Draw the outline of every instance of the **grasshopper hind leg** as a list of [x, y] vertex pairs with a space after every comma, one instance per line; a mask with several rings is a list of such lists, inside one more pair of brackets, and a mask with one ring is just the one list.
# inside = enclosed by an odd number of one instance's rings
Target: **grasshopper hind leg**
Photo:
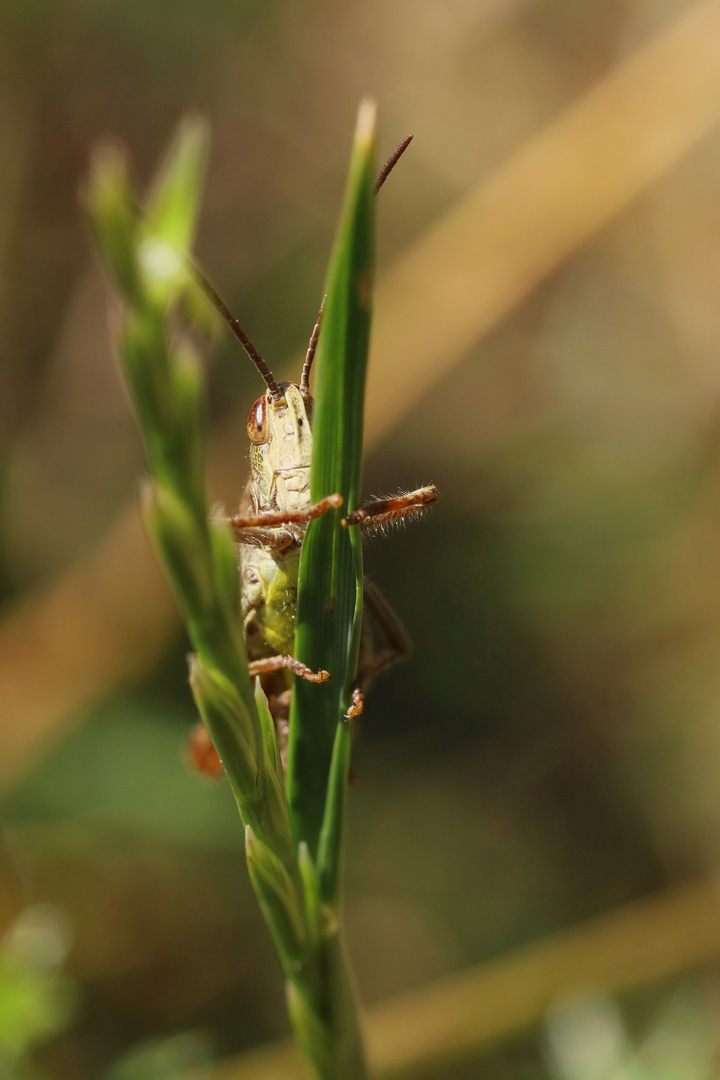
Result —
[[[202, 721], [198, 721], [190, 734], [186, 747], [186, 760], [195, 771], [212, 778], [220, 777], [223, 773], [223, 766]], [[320, 670], [316, 672], [290, 656], [282, 655], [250, 661], [248, 666], [251, 677], [270, 675], [277, 672], [286, 670], [312, 683], [324, 683], [330, 678], [328, 671]], [[288, 724], [291, 696], [291, 689], [275, 693], [267, 686], [269, 709], [275, 723], [283, 765], [286, 766], [288, 735]]]
[[385, 647], [374, 654], [368, 625], [364, 617], [363, 621], [361, 643], [361, 659], [352, 694], [352, 703], [346, 715], [349, 720], [362, 714], [364, 703], [364, 693], [371, 680], [384, 671], [406, 659], [412, 651], [412, 642], [402, 622], [379, 588], [365, 577], [363, 592], [366, 607], [385, 640]]
[[324, 683], [330, 678], [329, 672], [322, 670], [316, 672], [291, 656], [287, 655], [278, 655], [250, 661], [248, 667], [251, 676], [264, 675], [283, 670], [287, 670], [311, 683]]

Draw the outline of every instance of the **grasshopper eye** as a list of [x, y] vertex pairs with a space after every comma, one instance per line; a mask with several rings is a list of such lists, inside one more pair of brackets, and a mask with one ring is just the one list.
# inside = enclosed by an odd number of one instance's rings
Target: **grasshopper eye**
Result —
[[257, 399], [249, 411], [247, 423], [247, 432], [250, 440], [254, 445], [258, 445], [268, 442], [267, 400], [265, 394]]

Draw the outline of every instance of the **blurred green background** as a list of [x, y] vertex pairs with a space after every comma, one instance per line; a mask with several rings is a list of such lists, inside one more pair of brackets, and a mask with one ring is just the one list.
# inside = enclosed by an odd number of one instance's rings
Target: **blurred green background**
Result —
[[[361, 4], [173, 0], [1, 0], [0, 15], [0, 425], [1, 446], [0, 631], [0, 918], [10, 975], [0, 966], [0, 1075], [81, 1080], [174, 1078], [186, 1063], [220, 1059], [286, 1032], [280, 974], [247, 881], [239, 826], [228, 788], [196, 777], [183, 764], [182, 745], [194, 719], [180, 628], [150, 649], [141, 625], [157, 616], [155, 592], [108, 631], [85, 620], [72, 586], [133, 512], [143, 457], [113, 356], [112, 304], [91, 245], [80, 196], [92, 148], [110, 135], [124, 141], [146, 183], [182, 114], [197, 109], [210, 120], [214, 137], [197, 258], [272, 367], [285, 374], [311, 331], [339, 205], [357, 102], [367, 92], [379, 99], [383, 157], [410, 131], [416, 139], [378, 201], [380, 277], [404, 251], [654, 34], [693, 5], [676, 0], [376, 0]], [[368, 495], [436, 482], [442, 501], [424, 522], [367, 544], [367, 568], [401, 614], [416, 644], [412, 660], [374, 685], [357, 736], [347, 872], [347, 936], [364, 1002], [374, 1002], [492, 958], [641, 897], [715, 871], [720, 837], [720, 318], [720, 132], [714, 131], [574, 252], [374, 443], [365, 468]], [[562, 1030], [601, 1030], [623, 1050], [622, 1021], [602, 999], [476, 1061], [426, 1074], [445, 1077], [610, 1076], [576, 1063]], [[207, 356], [214, 423], [237, 432], [237, 456], [224, 462], [226, 502], [239, 497], [247, 474], [243, 417], [260, 390], [254, 370], [227, 334]], [[710, 970], [624, 1002], [631, 1039], [666, 1023], [696, 1033], [719, 1012]], [[18, 1032], [11, 958], [20, 954], [38, 980], [25, 1015], [33, 1065], [3, 1029]], [[95, 643], [86, 696], [66, 688], [78, 677], [72, 641]], [[132, 592], [134, 555], [106, 587], [114, 605]], [[148, 647], [148, 671], [113, 662], [113, 641], [122, 655]], [[16, 949], [23, 918], [51, 954]], [[710, 1038], [693, 1076], [711, 1076], [716, 1048]]]

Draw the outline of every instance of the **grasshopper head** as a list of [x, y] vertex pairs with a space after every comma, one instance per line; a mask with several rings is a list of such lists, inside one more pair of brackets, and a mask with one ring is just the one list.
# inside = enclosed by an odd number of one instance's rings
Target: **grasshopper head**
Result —
[[289, 382], [282, 382], [278, 384], [279, 395], [274, 397], [270, 390], [255, 401], [248, 415], [247, 430], [251, 445], [251, 464], [253, 484], [259, 504], [284, 509], [299, 509], [309, 500], [309, 474], [312, 457], [312, 435], [310, 422], [312, 399], [308, 394], [303, 394], [298, 386]]
[[220, 297], [198, 269], [190, 266], [194, 277], [241, 343], [266, 384], [267, 391], [255, 401], [248, 415], [247, 430], [251, 445], [251, 481], [256, 507], [266, 509], [300, 509], [309, 504], [309, 476], [312, 452], [312, 437], [310, 423], [312, 400], [309, 393], [309, 377], [320, 329], [322, 305], [309, 343], [299, 386], [289, 382], [277, 382], [270, 369]]

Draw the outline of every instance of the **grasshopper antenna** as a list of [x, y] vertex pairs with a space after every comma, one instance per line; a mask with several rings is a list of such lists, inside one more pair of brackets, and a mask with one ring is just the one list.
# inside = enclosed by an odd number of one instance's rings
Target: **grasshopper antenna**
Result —
[[305, 396], [309, 394], [309, 380], [310, 372], [317, 346], [325, 303], [326, 297], [324, 295], [311, 336], [302, 370], [299, 388], [301, 394]]
[[377, 194], [387, 178], [407, 148], [414, 137], [413, 135], [409, 135], [402, 141], [383, 166], [376, 178], [374, 184], [373, 193]]
[[[309, 377], [317, 346], [326, 297], [323, 298], [310, 339], [302, 371], [299, 387], [301, 394], [305, 395], [309, 394]], [[408, 135], [399, 145], [385, 163], [374, 181], [373, 192], [376, 195], [413, 139], [414, 135]]]
[[222, 299], [194, 263], [190, 262], [189, 266], [193, 276], [213, 305], [223, 317], [232, 331], [241, 343], [247, 354], [254, 364], [265, 382], [272, 398], [277, 402], [282, 396], [281, 392], [273, 375], [268, 366], [243, 330], [238, 321], [232, 314]]

